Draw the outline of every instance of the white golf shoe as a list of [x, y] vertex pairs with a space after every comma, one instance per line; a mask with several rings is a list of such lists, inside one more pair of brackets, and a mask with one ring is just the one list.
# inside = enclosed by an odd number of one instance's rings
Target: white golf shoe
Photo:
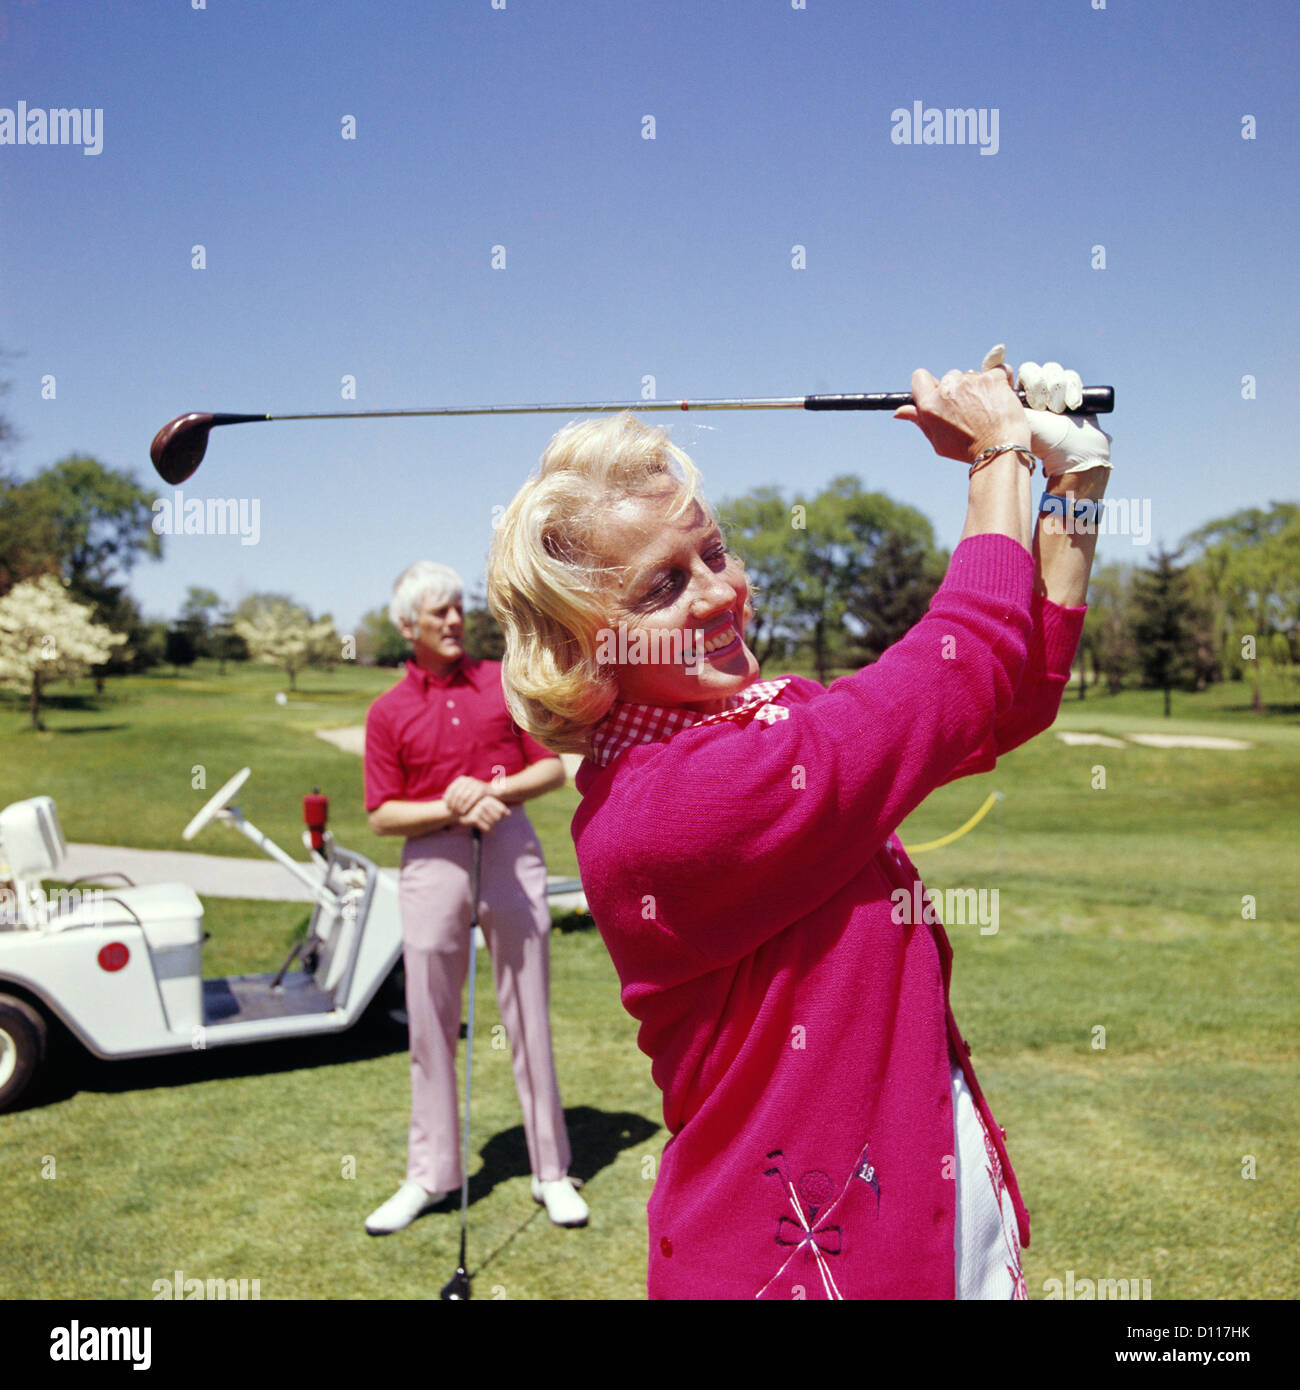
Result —
[[383, 1235], [393, 1233], [408, 1226], [421, 1214], [442, 1202], [448, 1194], [439, 1192], [431, 1193], [415, 1183], [406, 1180], [395, 1195], [379, 1207], [366, 1219], [365, 1228], [370, 1235]]
[[580, 1227], [587, 1225], [589, 1214], [588, 1206], [576, 1190], [572, 1179], [566, 1176], [556, 1180], [542, 1182], [534, 1175], [531, 1180], [532, 1197], [534, 1201], [545, 1206], [548, 1215], [553, 1224], [566, 1227]]

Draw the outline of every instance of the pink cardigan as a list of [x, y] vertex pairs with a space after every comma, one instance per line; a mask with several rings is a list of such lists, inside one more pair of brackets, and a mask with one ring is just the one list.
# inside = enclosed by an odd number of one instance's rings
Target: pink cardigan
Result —
[[584, 799], [572, 825], [584, 886], [662, 1094], [669, 1141], [649, 1205], [649, 1293], [671, 1298], [954, 1298], [954, 1135], [949, 1052], [958, 1058], [1002, 1163], [1025, 1245], [1030, 1226], [1000, 1134], [984, 1100], [948, 1005], [951, 950], [942, 926], [894, 921], [893, 890], [911, 888], [918, 875], [893, 832], [933, 789], [958, 776], [991, 770], [996, 757], [1050, 725], [1059, 705], [1086, 610], [1065, 609], [1032, 595], [1032, 557], [1009, 537], [981, 536], [961, 542], [926, 616], [873, 665], [829, 688], [796, 676], [778, 698], [791, 716], [774, 722], [717, 723], [627, 750], [602, 770], [585, 762], [576, 781]]

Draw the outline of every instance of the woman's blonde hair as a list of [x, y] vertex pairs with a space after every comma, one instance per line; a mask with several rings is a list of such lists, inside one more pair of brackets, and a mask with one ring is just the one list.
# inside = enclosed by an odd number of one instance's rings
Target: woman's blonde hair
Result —
[[556, 433], [542, 456], [539, 471], [525, 483], [506, 510], [496, 530], [488, 567], [488, 603], [504, 634], [503, 685], [510, 712], [518, 724], [551, 749], [564, 752], [587, 752], [590, 733], [617, 698], [615, 670], [597, 660], [598, 630], [607, 623], [610, 585], [618, 563], [600, 549], [600, 520], [619, 499], [657, 494], [667, 481], [679, 491], [672, 515], [683, 514], [699, 500], [700, 474], [688, 456], [670, 443], [667, 430], [647, 425], [626, 411], [610, 418], [572, 424]]

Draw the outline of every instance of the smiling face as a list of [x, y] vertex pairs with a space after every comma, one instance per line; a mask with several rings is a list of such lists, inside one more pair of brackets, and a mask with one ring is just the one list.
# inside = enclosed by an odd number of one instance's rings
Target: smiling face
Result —
[[679, 491], [673, 484], [648, 495], [623, 498], [609, 509], [602, 523], [599, 546], [613, 568], [606, 615], [609, 629], [626, 628], [627, 638], [616, 647], [628, 659], [615, 662], [619, 697], [624, 702], [688, 708], [710, 714], [725, 707], [726, 698], [741, 691], [758, 677], [758, 663], [743, 640], [750, 611], [748, 606], [749, 586], [741, 562], [726, 549], [715, 519], [697, 503], [680, 515], [672, 515]]
[[414, 624], [404, 619], [398, 624], [403, 636], [413, 643], [413, 657], [418, 667], [443, 676], [464, 654], [463, 640], [464, 622], [461, 596], [457, 594], [450, 599], [438, 602], [433, 594], [426, 592], [421, 599]]

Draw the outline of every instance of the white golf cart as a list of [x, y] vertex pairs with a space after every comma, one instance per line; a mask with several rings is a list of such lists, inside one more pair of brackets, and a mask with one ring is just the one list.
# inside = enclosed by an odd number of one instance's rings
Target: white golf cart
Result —
[[[315, 900], [309, 928], [276, 973], [203, 980], [201, 970], [203, 905], [190, 887], [172, 884], [44, 891], [42, 879], [56, 878], [67, 849], [55, 804], [48, 796], [33, 797], [0, 810], [0, 1111], [14, 1105], [29, 1087], [45, 1059], [49, 1018], [56, 1018], [89, 1052], [102, 1059], [132, 1058], [344, 1031], [358, 1022], [401, 958], [401, 925], [395, 883], [364, 856], [338, 847], [328, 833], [316, 834], [311, 866], [299, 865], [245, 819], [231, 802], [251, 771], [246, 767], [217, 792], [183, 831], [187, 841], [217, 818], [241, 832], [303, 882]], [[93, 875], [97, 883], [125, 875]]]

